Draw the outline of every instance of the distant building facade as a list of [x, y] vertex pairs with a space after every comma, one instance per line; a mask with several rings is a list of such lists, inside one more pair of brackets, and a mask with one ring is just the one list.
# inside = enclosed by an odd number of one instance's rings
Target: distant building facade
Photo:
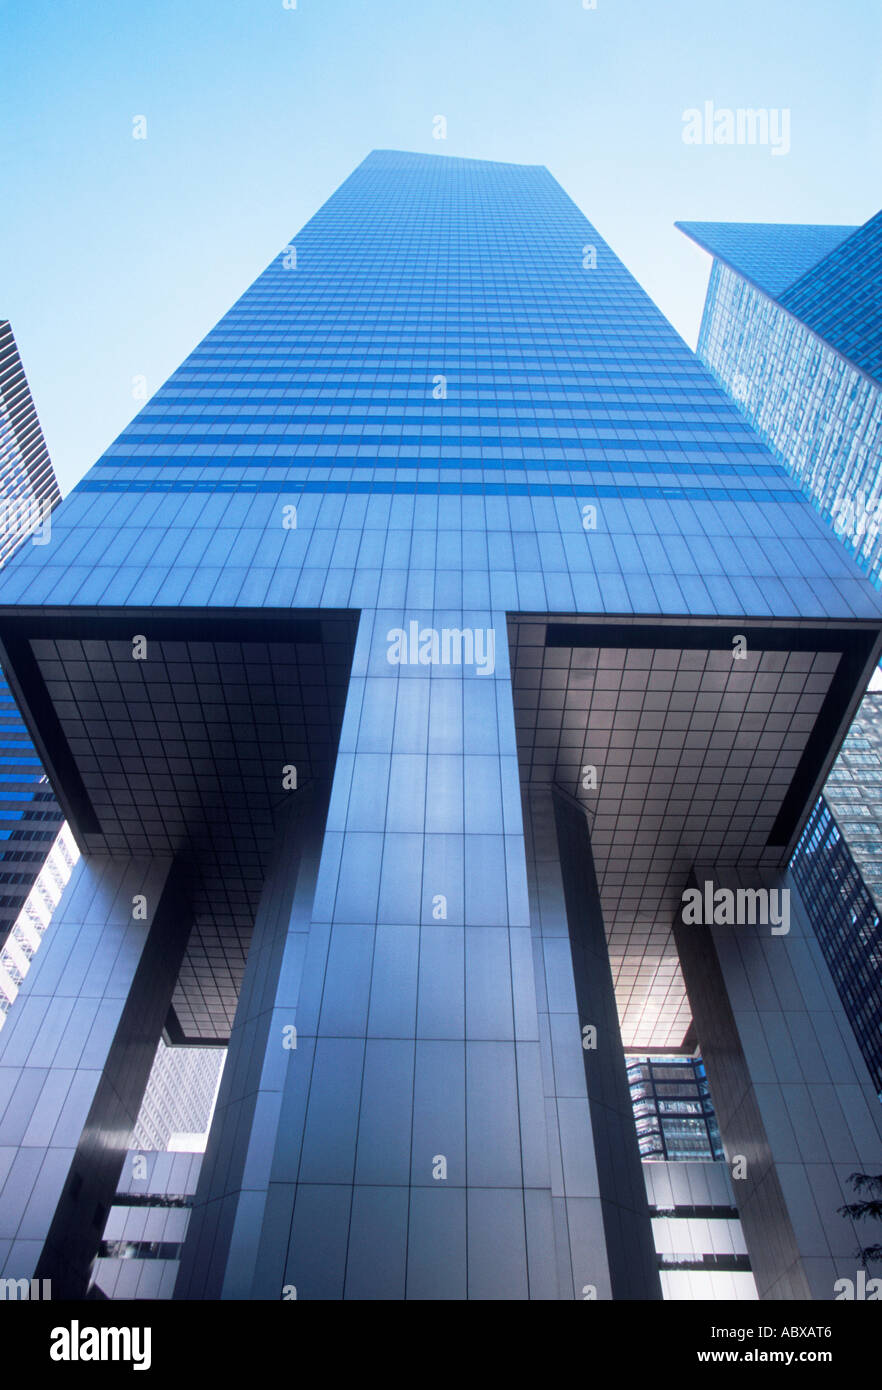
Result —
[[[811, 921], [881, 1101], [882, 1090], [882, 927], [877, 902], [852, 854], [852, 843], [838, 825], [825, 796], [818, 799], [798, 844], [791, 866], [794, 877], [802, 892]], [[842, 783], [834, 783], [834, 790], [838, 791]]]
[[878, 588], [882, 575], [882, 211], [860, 227], [681, 222], [676, 225], [713, 257], [697, 352], [763, 439], [779, 456]]
[[200, 1135], [208, 1131], [218, 1085], [226, 1056], [226, 1049], [219, 1047], [185, 1047], [169, 1046], [161, 1038], [133, 1134], [132, 1145], [134, 1149], [167, 1150], [175, 1135]]
[[[11, 931], [63, 822], [63, 816], [47, 780], [8, 683], [0, 671], [0, 1020], [11, 1002], [9, 988], [20, 976], [22, 951], [27, 956], [31, 936], [26, 925], [10, 939]], [[10, 323], [0, 318], [0, 568], [23, 542], [43, 544], [51, 532], [51, 513], [61, 496]]]
[[[720, 223], [679, 223], [680, 228], [713, 257], [697, 352], [754, 427], [785, 464], [877, 587], [882, 583], [882, 216], [880, 212], [861, 227]], [[871, 690], [864, 699], [800, 839], [792, 863], [793, 875], [804, 891], [807, 909], [878, 1092], [882, 1093], [882, 951], [878, 916], [882, 899], [882, 695]]]
[[756, 1300], [757, 1292], [703, 1062], [699, 1055], [628, 1056], [627, 1070], [647, 1192], [663, 1297], [667, 1300]]
[[627, 1072], [642, 1159], [684, 1161], [688, 1159], [705, 1160], [720, 1160], [724, 1157], [722, 1143], [715, 1118], [704, 1065], [700, 1057], [680, 1056], [648, 1056], [628, 1059]]

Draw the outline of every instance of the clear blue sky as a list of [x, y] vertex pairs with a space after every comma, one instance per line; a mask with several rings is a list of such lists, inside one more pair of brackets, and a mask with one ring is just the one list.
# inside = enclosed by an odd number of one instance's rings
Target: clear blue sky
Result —
[[[380, 147], [547, 165], [688, 341], [695, 343], [708, 259], [671, 227], [675, 219], [861, 223], [882, 205], [882, 4], [873, 0], [601, 0], [589, 11], [578, 0], [298, 0], [294, 11], [270, 0], [0, 0], [0, 108], [2, 175], [0, 316], [11, 318], [63, 492], [69, 489], [137, 411], [131, 378], [143, 373], [151, 393], [368, 151]], [[790, 108], [792, 149], [776, 158], [767, 147], [685, 145], [681, 113], [710, 99], [718, 107]], [[432, 119], [442, 113], [448, 120], [448, 140], [432, 139]], [[135, 115], [147, 116], [147, 141], [131, 138]]]

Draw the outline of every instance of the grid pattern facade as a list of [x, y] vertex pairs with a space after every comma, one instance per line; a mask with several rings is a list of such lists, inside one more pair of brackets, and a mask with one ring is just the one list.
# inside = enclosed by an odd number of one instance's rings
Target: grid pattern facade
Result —
[[878, 382], [882, 383], [882, 211], [791, 284], [779, 298], [783, 306], [798, 317], [839, 352]]
[[172, 1135], [201, 1135], [208, 1130], [220, 1076], [226, 1055], [223, 1048], [201, 1048], [169, 1047], [161, 1039], [156, 1055], [133, 1134], [132, 1148], [167, 1151]]
[[4, 564], [28, 533], [42, 524], [47, 514], [61, 499], [60, 493], [10, 324], [7, 320], [0, 320], [0, 567]]
[[628, 1077], [642, 1160], [683, 1161], [691, 1160], [720, 1161], [724, 1156], [704, 1066], [700, 1058], [665, 1056], [629, 1058]]
[[[281, 769], [295, 767], [301, 786], [330, 771], [335, 731], [342, 715], [350, 657], [345, 625], [326, 618], [320, 629], [279, 632], [280, 641], [159, 641], [152, 627], [144, 661], [132, 659], [132, 638], [115, 640], [41, 639], [31, 644], [69, 745], [78, 758], [83, 782], [101, 830], [85, 838], [85, 847], [96, 851], [187, 855], [194, 865], [193, 920], [170, 1020], [175, 1043], [223, 1042], [229, 1035], [279, 806], [284, 800]], [[113, 745], [126, 756], [106, 757]]]
[[202, 1153], [178, 1153], [150, 1152], [142, 1155], [133, 1151], [125, 1160], [114, 1203], [108, 1214], [91, 1280], [95, 1293], [110, 1299], [171, 1299], [180, 1263], [180, 1255], [186, 1235], [203, 1158]]
[[770, 447], [775, 450], [852, 555], [878, 586], [882, 572], [882, 389], [800, 321], [734, 271], [717, 261], [713, 262], [698, 346], [699, 354]]
[[863, 698], [856, 721], [852, 723], [824, 789], [825, 799], [848, 846], [851, 854], [875, 902], [877, 910], [882, 906], [882, 694], [871, 691]]
[[[860, 228], [756, 228], [734, 224], [678, 224], [714, 255], [698, 351], [758, 430], [781, 457], [877, 587], [882, 581], [882, 393], [880, 382], [882, 303], [879, 254], [882, 243], [882, 213]], [[812, 919], [877, 1089], [881, 1089], [879, 959], [875, 945], [882, 876], [882, 698], [868, 694], [799, 843], [793, 862], [794, 874], [805, 889]], [[793, 248], [799, 246], [810, 261], [798, 270]], [[821, 250], [826, 235], [835, 245]]]
[[64, 824], [59, 831], [31, 886], [12, 928], [0, 950], [0, 1028], [4, 1024], [7, 1015], [15, 1000], [69, 879], [73, 868], [80, 856], [68, 826]]
[[676, 222], [677, 227], [721, 262], [725, 263], [768, 295], [777, 297], [855, 232], [857, 227], [842, 225], [775, 224]]
[[[439, 609], [787, 614], [840, 612], [862, 618], [874, 612], [860, 581], [772, 457], [576, 207], [543, 169], [377, 151], [364, 162], [165, 384], [63, 504], [47, 554], [21, 553], [3, 585], [3, 600], [87, 604], [435, 606]], [[296, 530], [283, 527], [283, 503], [298, 505]], [[587, 532], [582, 504], [597, 506], [597, 528]]]
[[0, 943], [5, 941], [26, 899], [62, 824], [63, 816], [45, 775], [8, 684], [0, 674]]
[[794, 878], [802, 890], [809, 915], [876, 1088], [882, 1100], [882, 925], [876, 904], [850, 851], [850, 842], [841, 833], [830, 809], [823, 797], [818, 800], [800, 840], [791, 865]]
[[[62, 815], [47, 782], [7, 682], [0, 673], [0, 949], [7, 938], [62, 823]], [[9, 321], [0, 320], [0, 568], [36, 527], [41, 528], [49, 511], [61, 498]], [[17, 949], [27, 949], [25, 942], [9, 943], [0, 961], [15, 985], [21, 979], [21, 962], [16, 959]]]
[[[659, 632], [623, 647], [551, 645], [546, 626], [527, 619], [511, 621], [513, 681], [521, 775], [528, 784], [553, 783], [580, 800], [587, 816], [625, 1044], [631, 1048], [682, 1045], [692, 1021], [671, 929], [689, 871], [696, 861], [775, 858], [767, 844], [773, 820], [770, 808], [794, 774], [840, 658], [837, 653], [755, 650], [736, 663], [729, 650], [658, 648]], [[584, 768], [600, 769], [596, 789], [583, 791]]]

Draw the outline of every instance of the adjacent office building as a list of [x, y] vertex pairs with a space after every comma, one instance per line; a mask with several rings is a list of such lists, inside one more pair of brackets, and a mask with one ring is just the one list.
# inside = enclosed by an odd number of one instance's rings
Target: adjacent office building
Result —
[[83, 854], [0, 1040], [0, 1273], [51, 1277], [58, 1295], [84, 1296], [160, 1036], [230, 1046], [175, 1284], [175, 1298], [658, 1299], [662, 1289], [624, 1055], [700, 1046], [726, 1155], [747, 1157], [736, 1202], [758, 1296], [826, 1299], [854, 1265], [855, 1229], [839, 1215], [848, 1173], [879, 1160], [882, 1110], [788, 863], [882, 647], [882, 600], [789, 475], [545, 168], [375, 151], [239, 299], [55, 512], [50, 546], [22, 548], [0, 578], [2, 661]]
[[676, 224], [713, 258], [697, 351], [719, 382], [733, 395], [747, 419], [791, 471], [878, 587], [882, 578], [882, 215], [881, 211], [861, 227], [685, 222]]
[[48, 542], [48, 519], [52, 509], [62, 500], [15, 339], [9, 321], [0, 319], [0, 565], [4, 564], [24, 538], [29, 537], [38, 544]]
[[687, 1055], [630, 1058], [626, 1066], [642, 1160], [664, 1161], [723, 1160], [724, 1154], [703, 1063], [700, 1058]]
[[[681, 222], [678, 226], [713, 256], [697, 353], [738, 404], [742, 412], [789, 469], [878, 588], [882, 566], [882, 212], [861, 227]], [[793, 863], [817, 933], [876, 1086], [882, 1095], [882, 963], [879, 912], [882, 866], [882, 696], [870, 690], [798, 845]]]
[[219, 1047], [192, 1048], [171, 1046], [160, 1040], [132, 1138], [133, 1149], [165, 1151], [172, 1147], [181, 1147], [181, 1141], [197, 1138], [208, 1131], [226, 1051]]
[[850, 850], [878, 910], [882, 904], [882, 694], [871, 689], [860, 704], [859, 716], [852, 724], [825, 787], [825, 799], [843, 835], [847, 838]]
[[116, 1299], [167, 1299], [172, 1297], [189, 1222], [220, 1077], [226, 1055], [225, 1048], [168, 1046], [160, 1040], [134, 1130], [92, 1269], [88, 1297]]
[[[62, 816], [6, 680], [0, 672], [0, 1027], [17, 991], [43, 930], [45, 899], [55, 894], [57, 877], [66, 878], [67, 861], [76, 850], [62, 830]], [[10, 323], [0, 319], [0, 568], [22, 543], [42, 545], [49, 541], [51, 511], [60, 500], [60, 494]]]
[[879, 1096], [882, 1101], [882, 925], [876, 903], [850, 851], [850, 847], [824, 797], [819, 797], [798, 843], [791, 867], [795, 880], [799, 884], [814, 929]]
[[671, 1300], [754, 1300], [757, 1294], [702, 1058], [696, 1054], [627, 1057], [627, 1069], [663, 1298]]
[[35, 876], [31, 873], [31, 885], [9, 932], [0, 949], [0, 1028], [4, 1024], [35, 954], [68, 882], [74, 865], [79, 857], [79, 850], [66, 822], [60, 828]]

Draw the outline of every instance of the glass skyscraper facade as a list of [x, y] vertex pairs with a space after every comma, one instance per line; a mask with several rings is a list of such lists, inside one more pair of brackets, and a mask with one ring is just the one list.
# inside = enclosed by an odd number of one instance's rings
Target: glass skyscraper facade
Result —
[[61, 499], [60, 493], [10, 322], [0, 318], [0, 565], [4, 564], [25, 537], [30, 536], [38, 542], [43, 541], [46, 518]]
[[220, 1073], [226, 1057], [224, 1048], [169, 1046], [160, 1040], [139, 1113], [91, 1271], [89, 1296], [113, 1299], [170, 1299], [173, 1293], [196, 1190]]
[[627, 1067], [629, 1084], [642, 1159], [677, 1161], [697, 1160], [720, 1161], [724, 1156], [704, 1066], [700, 1058], [685, 1056], [629, 1058]]
[[841, 832], [847, 840], [850, 851], [878, 911], [882, 905], [882, 694], [871, 689], [860, 704], [859, 715], [850, 728], [824, 789], [824, 796]]
[[697, 349], [700, 357], [736, 401], [748, 420], [788, 467], [878, 587], [882, 571], [882, 211], [860, 227], [683, 222], [676, 225], [714, 257]]
[[[878, 907], [851, 852], [849, 840], [845, 838], [824, 797], [819, 798], [799, 841], [792, 865], [794, 876], [803, 893], [814, 928], [877, 1090], [882, 1100], [882, 929]], [[878, 833], [873, 846], [879, 848]]]
[[[882, 212], [861, 227], [681, 222], [680, 228], [714, 256], [697, 352], [797, 479], [878, 588], [882, 571]], [[882, 1035], [882, 961], [876, 948], [882, 867], [882, 696], [868, 692], [797, 848], [792, 867], [804, 890], [820, 941], [878, 1089], [882, 1089], [879, 1040]]]
[[[50, 546], [23, 548], [0, 579], [1, 655], [83, 854], [0, 1042], [17, 1102], [1, 1112], [0, 1270], [52, 1270], [53, 1290], [81, 1297], [117, 1186], [153, 1056], [144, 1039], [230, 1044], [174, 1292], [180, 1298], [656, 1298], [661, 1288], [623, 1048], [676, 1049], [695, 1025], [727, 1152], [758, 1154], [738, 1204], [760, 1297], [825, 1297], [854, 1251], [854, 1231], [827, 1218], [846, 1162], [869, 1161], [882, 1132], [874, 1090], [786, 864], [882, 646], [882, 600], [768, 449], [545, 168], [374, 151], [196, 348], [55, 513]], [[709, 882], [769, 904], [792, 895], [785, 933], [769, 917], [686, 924], [683, 890]], [[826, 1125], [781, 1128], [808, 1096]]]
[[[62, 816], [6, 680], [0, 672], [0, 1026], [40, 938], [36, 923], [25, 922], [13, 929], [62, 824]], [[11, 326], [8, 320], [0, 320], [0, 568], [22, 543], [47, 544], [51, 523], [50, 513], [61, 497]]]
[[132, 1149], [168, 1150], [177, 1136], [185, 1136], [192, 1139], [208, 1131], [219, 1080], [226, 1054], [224, 1048], [212, 1047], [191, 1048], [167, 1045], [161, 1038], [156, 1054], [132, 1138]]
[[0, 676], [0, 826], [0, 943], [7, 938], [61, 826], [63, 817], [47, 780], [7, 682]]
[[649, 1205], [662, 1293], [665, 1300], [754, 1300], [757, 1294], [702, 1057], [684, 1055], [628, 1056], [627, 1071]]

